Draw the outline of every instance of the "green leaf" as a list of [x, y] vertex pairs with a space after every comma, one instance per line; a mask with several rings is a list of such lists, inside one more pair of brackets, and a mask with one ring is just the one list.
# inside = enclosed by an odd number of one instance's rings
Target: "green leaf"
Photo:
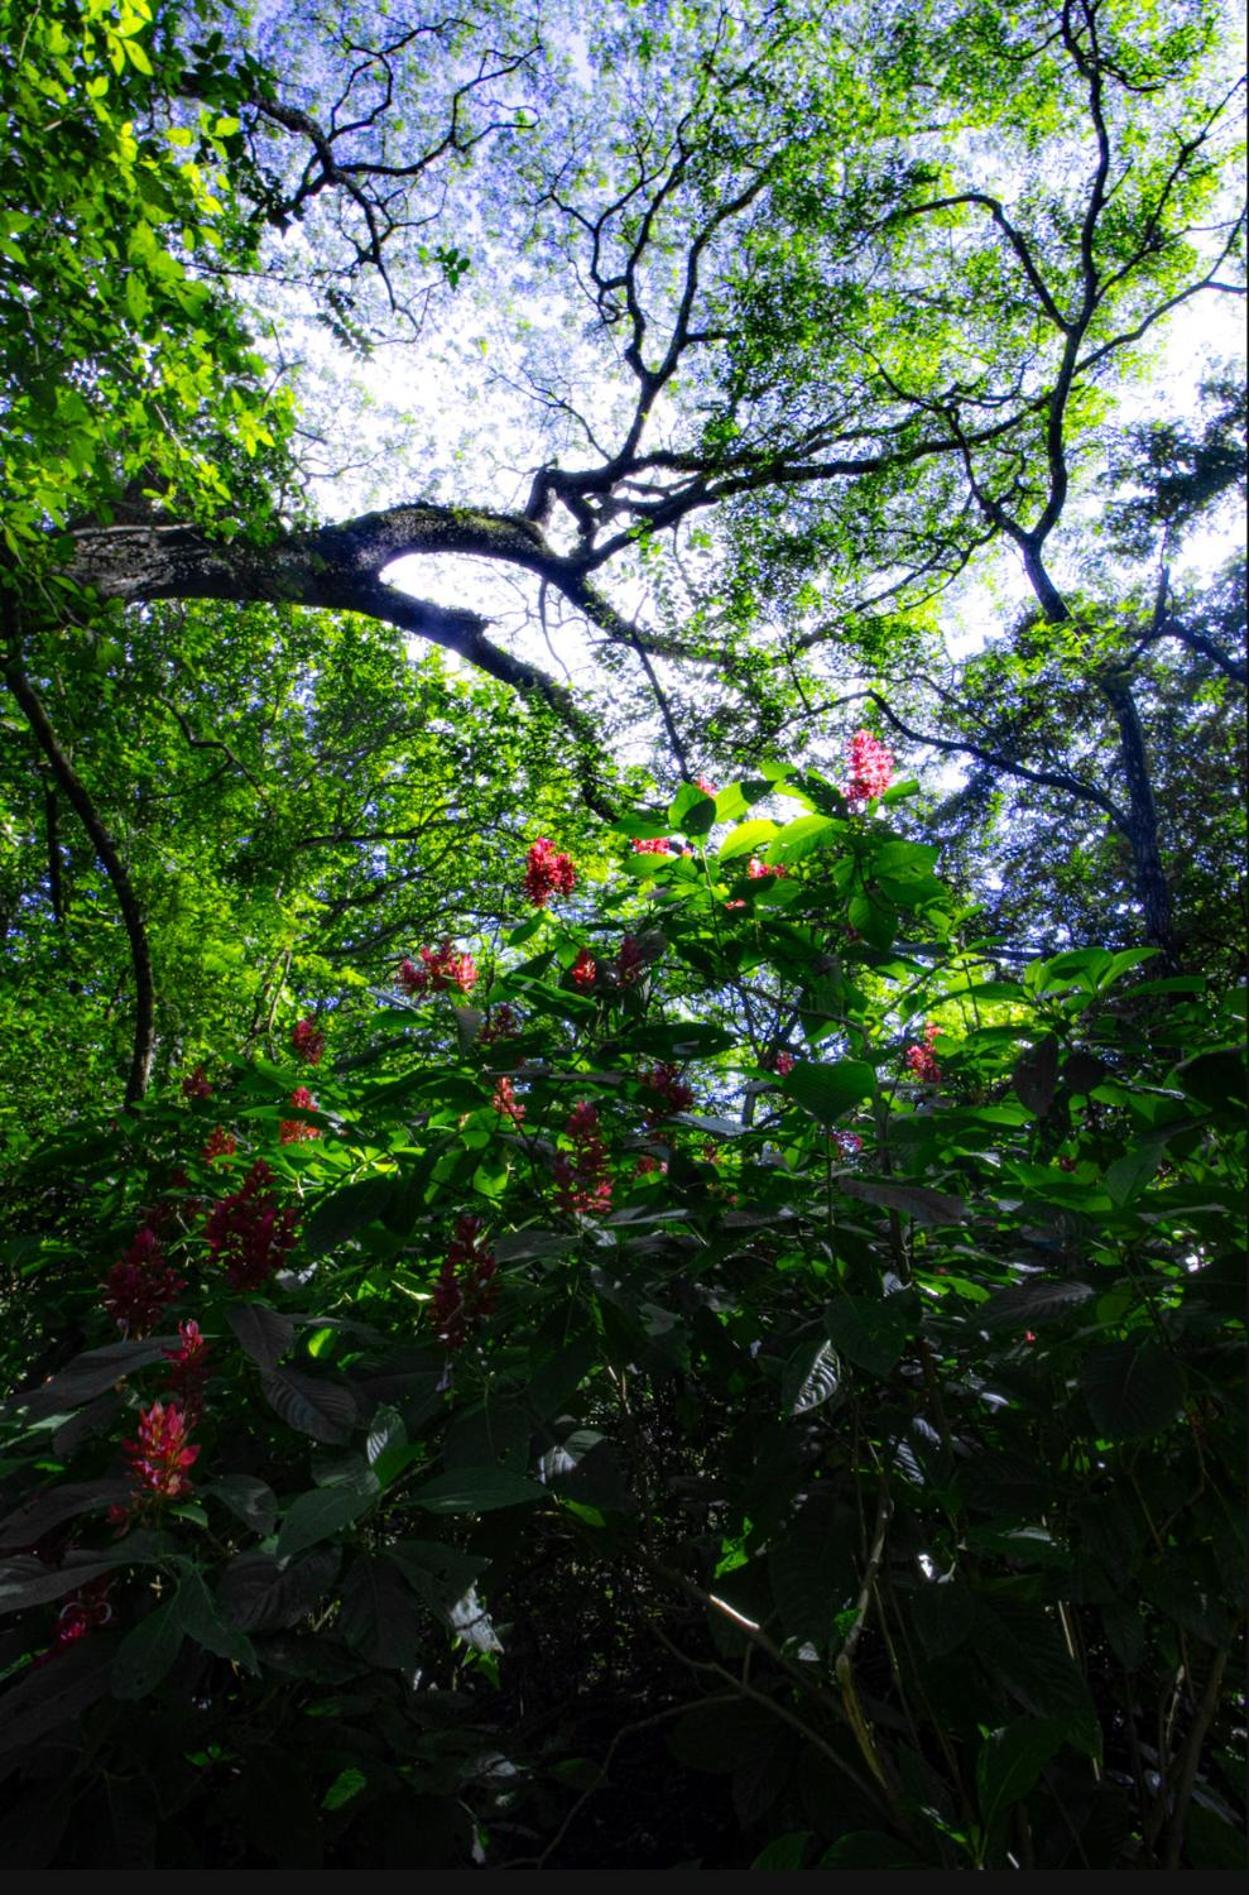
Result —
[[1051, 1034], [1019, 1057], [1013, 1069], [1012, 1082], [1017, 1095], [1024, 1105], [1039, 1118], [1045, 1117], [1051, 1108], [1057, 1088], [1059, 1048], [1058, 1041]]
[[814, 1838], [811, 1831], [789, 1832], [770, 1842], [756, 1857], [750, 1865], [751, 1869], [778, 1870], [803, 1868], [808, 1848]]
[[262, 1537], [267, 1537], [275, 1527], [278, 1509], [276, 1495], [266, 1483], [253, 1476], [243, 1475], [229, 1475], [212, 1482], [201, 1490], [207, 1497], [217, 1499], [237, 1518], [253, 1528]]
[[1035, 1786], [1045, 1765], [1056, 1755], [1066, 1738], [1065, 1726], [1058, 1720], [1021, 1719], [991, 1733], [984, 1741], [977, 1759], [976, 1778], [980, 1809], [986, 1827], [992, 1826], [1004, 1812], [1027, 1796]]
[[827, 1334], [850, 1361], [880, 1378], [891, 1374], [915, 1325], [915, 1314], [902, 1296], [883, 1299], [844, 1295], [832, 1300], [825, 1308], [824, 1319]]
[[255, 1651], [246, 1635], [226, 1622], [219, 1614], [198, 1570], [189, 1567], [184, 1572], [175, 1603], [179, 1622], [186, 1635], [215, 1655], [240, 1665], [254, 1675], [260, 1671]]
[[926, 1186], [853, 1177], [844, 1177], [837, 1180], [837, 1188], [844, 1194], [912, 1218], [917, 1223], [927, 1227], [939, 1227], [966, 1220], [968, 1213], [962, 1198]]
[[831, 1125], [855, 1104], [874, 1095], [876, 1083], [875, 1068], [863, 1061], [843, 1060], [829, 1065], [799, 1060], [781, 1082], [784, 1092], [824, 1124]]
[[377, 1496], [349, 1486], [338, 1485], [315, 1489], [302, 1495], [293, 1502], [286, 1513], [279, 1532], [276, 1553], [279, 1560], [286, 1560], [314, 1545], [341, 1532], [369, 1508]]
[[1014, 1328], [1029, 1329], [1035, 1325], [1064, 1318], [1090, 1299], [1096, 1294], [1089, 1285], [1074, 1280], [1036, 1279], [993, 1294], [976, 1312], [976, 1324], [992, 1332]]
[[334, 1250], [361, 1229], [384, 1214], [396, 1189], [396, 1179], [388, 1176], [367, 1178], [347, 1185], [321, 1201], [304, 1227], [303, 1248], [310, 1257], [318, 1257]]
[[684, 835], [696, 838], [708, 834], [717, 821], [716, 801], [694, 785], [686, 783], [678, 793], [668, 811], [668, 821], [671, 827]]
[[368, 1778], [364, 1772], [354, 1767], [347, 1767], [341, 1771], [327, 1790], [320, 1806], [327, 1811], [336, 1811], [351, 1801], [367, 1786]]
[[789, 1417], [804, 1414], [844, 1394], [844, 1375], [836, 1352], [826, 1341], [818, 1340], [800, 1345], [792, 1354], [786, 1363], [782, 1378], [781, 1393], [782, 1411]]
[[818, 1866], [824, 1869], [923, 1869], [933, 1866], [922, 1861], [904, 1844], [882, 1832], [856, 1831], [838, 1840], [823, 1855]]
[[347, 1443], [357, 1421], [356, 1403], [351, 1391], [342, 1385], [318, 1380], [293, 1370], [266, 1371], [261, 1377], [261, 1386], [266, 1398], [277, 1414], [291, 1426], [319, 1441], [332, 1445]]
[[1174, 1423], [1184, 1398], [1184, 1373], [1177, 1359], [1155, 1342], [1118, 1341], [1099, 1346], [1088, 1353], [1079, 1376], [1088, 1408], [1099, 1435], [1109, 1439], [1139, 1438], [1159, 1432]]
[[426, 1483], [410, 1495], [411, 1504], [437, 1514], [478, 1513], [531, 1503], [547, 1497], [546, 1489], [538, 1482], [500, 1468], [487, 1467], [460, 1467], [450, 1470]]
[[126, 1700], [137, 1700], [149, 1694], [166, 1676], [176, 1660], [185, 1636], [176, 1594], [173, 1599], [151, 1611], [125, 1635], [114, 1657], [111, 1672], [111, 1690], [114, 1697]]
[[264, 1369], [272, 1369], [293, 1344], [296, 1327], [291, 1318], [260, 1302], [238, 1302], [227, 1305], [225, 1312], [226, 1320], [243, 1350]]

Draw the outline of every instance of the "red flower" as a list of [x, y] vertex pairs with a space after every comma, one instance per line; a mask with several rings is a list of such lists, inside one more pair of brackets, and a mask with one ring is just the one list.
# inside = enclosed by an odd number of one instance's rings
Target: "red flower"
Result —
[[658, 1063], [642, 1076], [647, 1086], [657, 1097], [654, 1103], [647, 1106], [645, 1117], [647, 1125], [653, 1127], [677, 1113], [688, 1110], [694, 1102], [694, 1094], [690, 1087], [681, 1080], [676, 1066], [664, 1063]]
[[700, 775], [696, 779], [696, 786], [705, 796], [714, 797], [719, 793], [717, 787], [704, 776]]
[[213, 1088], [206, 1076], [204, 1067], [201, 1063], [195, 1067], [191, 1073], [183, 1078], [181, 1088], [183, 1096], [188, 1099], [207, 1099], [213, 1095]]
[[766, 865], [757, 857], [752, 856], [749, 861], [747, 872], [748, 878], [752, 880], [771, 878], [787, 878], [790, 872], [787, 866], [779, 865]]
[[312, 1065], [318, 1064], [324, 1055], [326, 1044], [325, 1036], [316, 1026], [311, 1017], [298, 1021], [292, 1032], [292, 1044], [297, 1057]]
[[123, 1257], [109, 1271], [103, 1287], [103, 1305], [127, 1336], [136, 1337], [149, 1333], [167, 1306], [186, 1288], [185, 1280], [178, 1277], [165, 1260], [160, 1240], [155, 1231], [146, 1225], [139, 1229]]
[[176, 1349], [161, 1351], [170, 1365], [170, 1383], [176, 1398], [192, 1426], [202, 1407], [203, 1385], [207, 1375], [209, 1347], [196, 1321], [187, 1320], [179, 1323], [179, 1344]]
[[574, 1146], [573, 1153], [559, 1152], [553, 1161], [553, 1168], [557, 1204], [562, 1211], [603, 1216], [611, 1207], [613, 1184], [608, 1173], [607, 1151], [601, 1137], [599, 1115], [592, 1103], [582, 1101], [575, 1106], [564, 1127]]
[[113, 1615], [107, 1596], [111, 1580], [106, 1576], [88, 1583], [60, 1608], [52, 1645], [34, 1661], [32, 1668], [41, 1668], [65, 1650], [88, 1635], [94, 1628], [108, 1623]]
[[280, 1209], [271, 1188], [273, 1173], [262, 1159], [252, 1167], [239, 1191], [212, 1205], [203, 1232], [213, 1255], [224, 1263], [228, 1284], [237, 1292], [257, 1289], [283, 1266], [286, 1256], [295, 1243], [298, 1213], [292, 1206]]
[[175, 1403], [163, 1404], [158, 1401], [140, 1412], [136, 1439], [122, 1443], [132, 1472], [133, 1505], [158, 1504], [179, 1498], [192, 1491], [192, 1484], [185, 1471], [199, 1458], [200, 1448], [189, 1441], [190, 1424], [182, 1409]]
[[[321, 1129], [301, 1119], [281, 1121], [279, 1125], [279, 1144], [286, 1145], [320, 1139]], [[306, 1087], [301, 1086], [294, 1089], [290, 1097], [290, 1105], [301, 1110], [315, 1111], [319, 1109], [317, 1101]]]
[[626, 935], [623, 939], [618, 953], [616, 973], [620, 985], [631, 985], [641, 978], [645, 972], [646, 960], [637, 937]]
[[774, 1069], [779, 1076], [784, 1077], [791, 1073], [796, 1063], [793, 1055], [786, 1051], [780, 1049], [775, 1055], [773, 1063]]
[[459, 1218], [436, 1284], [431, 1305], [438, 1340], [449, 1348], [457, 1348], [467, 1341], [473, 1329], [494, 1311], [498, 1299], [497, 1260], [483, 1238], [483, 1220], [470, 1214]]
[[576, 878], [575, 868], [570, 855], [554, 851], [554, 846], [547, 838], [540, 838], [528, 851], [524, 887], [527, 897], [537, 907], [545, 907], [553, 894], [567, 896], [572, 892]]
[[520, 1032], [520, 1021], [511, 1005], [507, 1003], [500, 1003], [491, 1013], [480, 1033], [479, 1038], [481, 1044], [488, 1045], [502, 1039], [514, 1037]]
[[860, 1136], [852, 1132], [833, 1132], [831, 1136], [831, 1141], [842, 1159], [847, 1160], [861, 1152], [863, 1142]]
[[913, 1075], [923, 1083], [935, 1083], [940, 1080], [941, 1071], [932, 1049], [940, 1029], [933, 1023], [927, 1023], [923, 1033], [923, 1044], [912, 1044], [906, 1051], [906, 1063]]
[[517, 1126], [521, 1125], [526, 1117], [526, 1107], [516, 1096], [511, 1078], [503, 1074], [497, 1079], [491, 1102], [496, 1112], [511, 1119]]
[[651, 1154], [642, 1154], [637, 1160], [635, 1167], [635, 1174], [641, 1176], [666, 1174], [668, 1169], [668, 1163]]
[[578, 988], [587, 989], [593, 987], [597, 979], [598, 971], [597, 964], [587, 949], [581, 948], [570, 970], [572, 980]]
[[670, 856], [672, 852], [670, 841], [664, 837], [654, 839], [635, 839], [632, 846], [635, 853], [662, 856]]
[[467, 995], [479, 979], [479, 971], [471, 956], [457, 951], [449, 940], [445, 940], [438, 948], [422, 947], [419, 951], [422, 963], [419, 967], [408, 958], [403, 961], [396, 977], [399, 985], [410, 995], [418, 996], [428, 992], [436, 993], [456, 990]]
[[880, 741], [865, 729], [861, 729], [852, 736], [849, 747], [849, 775], [845, 792], [847, 800], [853, 803], [865, 803], [883, 795], [893, 780], [894, 758]]
[[210, 1163], [219, 1157], [232, 1156], [237, 1150], [237, 1140], [233, 1133], [228, 1132], [219, 1125], [210, 1134], [202, 1150], [202, 1158]]

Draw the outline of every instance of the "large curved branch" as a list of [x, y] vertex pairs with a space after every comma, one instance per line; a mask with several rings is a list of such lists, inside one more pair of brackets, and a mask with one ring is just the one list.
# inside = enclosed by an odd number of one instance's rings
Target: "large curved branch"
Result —
[[298, 605], [316, 609], [359, 613], [440, 645], [515, 690], [541, 699], [577, 739], [583, 792], [590, 807], [607, 818], [612, 812], [597, 770], [602, 757], [600, 735], [572, 692], [536, 665], [505, 650], [487, 636], [488, 619], [473, 611], [417, 599], [385, 581], [383, 572], [401, 558], [419, 554], [460, 554], [502, 561], [549, 581], [612, 635], [633, 643], [629, 630], [587, 586], [581, 564], [550, 549], [537, 526], [515, 515], [419, 504], [392, 508], [319, 529], [282, 535], [263, 547], [211, 540], [193, 528], [177, 525], [131, 525], [79, 529], [68, 576], [105, 598], [135, 604], [171, 599]]

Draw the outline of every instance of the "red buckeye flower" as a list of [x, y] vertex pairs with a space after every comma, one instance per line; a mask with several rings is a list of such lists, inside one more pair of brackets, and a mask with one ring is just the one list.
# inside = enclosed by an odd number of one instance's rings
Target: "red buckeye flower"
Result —
[[547, 838], [541, 838], [528, 850], [524, 887], [528, 899], [537, 907], [545, 907], [552, 895], [568, 896], [572, 891], [576, 878], [575, 868], [570, 855], [555, 850], [553, 845]]
[[893, 781], [894, 757], [878, 739], [867, 730], [861, 729], [851, 737], [849, 748], [849, 776], [845, 791], [846, 799], [852, 803], [866, 803], [883, 795]]
[[151, 1330], [166, 1308], [187, 1285], [166, 1262], [159, 1236], [149, 1225], [143, 1225], [138, 1231], [121, 1259], [109, 1271], [103, 1287], [103, 1305], [123, 1332], [130, 1337], [143, 1336]]
[[296, 1023], [292, 1033], [292, 1045], [297, 1057], [312, 1065], [318, 1064], [324, 1055], [326, 1044], [325, 1035], [317, 1028], [312, 1018], [305, 1018]]

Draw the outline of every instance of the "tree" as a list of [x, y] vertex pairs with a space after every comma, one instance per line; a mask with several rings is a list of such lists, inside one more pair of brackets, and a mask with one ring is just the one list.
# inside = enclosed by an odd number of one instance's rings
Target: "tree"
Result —
[[[1180, 571], [1184, 544], [1244, 468], [1234, 388], [1200, 422], [1122, 428], [1113, 402], [1171, 313], [1239, 286], [1227, 171], [1237, 93], [1214, 11], [1202, 4], [780, 6], [355, 13], [294, 3], [253, 37], [232, 9], [51, 0], [8, 26], [0, 422], [14, 499], [0, 572], [10, 710], [0, 726], [0, 910], [16, 976], [0, 1001], [5, 1406], [0, 1411], [0, 1810], [6, 1859], [41, 1867], [1238, 1867], [1238, 1379], [1243, 1364], [1244, 992], [1221, 904], [1235, 837], [1235, 593]], [[447, 380], [489, 396], [490, 444], [459, 460], [413, 413], [407, 458], [322, 380], [377, 348], [405, 416]], [[944, 660], [939, 613], [1001, 551], [1019, 559], [1033, 601], [972, 659]], [[398, 559], [477, 561], [514, 580], [522, 629], [435, 582], [420, 599], [395, 582]], [[954, 803], [928, 777], [933, 752], [973, 766]], [[558, 677], [575, 626], [594, 676]]]

